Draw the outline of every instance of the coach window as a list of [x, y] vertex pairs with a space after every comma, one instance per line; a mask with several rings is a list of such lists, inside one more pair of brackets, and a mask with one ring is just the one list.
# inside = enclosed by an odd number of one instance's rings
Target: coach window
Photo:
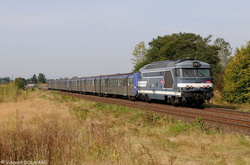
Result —
[[86, 83], [88, 85], [92, 85], [92, 80], [87, 80]]
[[105, 79], [102, 79], [101, 82], [101, 86], [105, 86]]
[[96, 86], [99, 86], [100, 84], [100, 79], [96, 79]]
[[109, 86], [117, 86], [117, 79], [109, 79]]
[[121, 80], [121, 86], [125, 86], [125, 79], [123, 77]]
[[114, 86], [118, 86], [118, 79], [114, 79]]
[[111, 84], [112, 79], [109, 79], [108, 82], [108, 86], [112, 86], [112, 82]]
[[128, 86], [133, 86], [133, 79], [132, 78], [128, 78]]
[[110, 86], [114, 86], [114, 80], [112, 79], [108, 80], [110, 81]]
[[118, 79], [117, 84], [117, 86], [121, 86], [121, 79]]
[[122, 80], [122, 86], [125, 86], [126, 79], [124, 77]]

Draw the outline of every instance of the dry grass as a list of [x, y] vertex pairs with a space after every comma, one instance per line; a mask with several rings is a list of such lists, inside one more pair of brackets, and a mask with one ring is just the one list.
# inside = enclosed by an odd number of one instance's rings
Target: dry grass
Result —
[[19, 100], [27, 99], [28, 97], [28, 93], [27, 91], [19, 90], [18, 89], [16, 85], [15, 85], [14, 82], [11, 83], [7, 85], [0, 85], [0, 103], [3, 102], [13, 101], [17, 102]]
[[233, 134], [228, 134], [205, 129], [197, 122], [188, 124], [167, 117], [152, 113], [148, 113], [120, 106], [108, 105], [100, 103], [89, 102], [72, 97], [62, 96], [52, 93], [37, 91], [29, 95], [29, 100], [23, 100], [15, 102], [0, 103], [0, 119], [1, 123], [0, 134], [0, 160], [11, 160], [16, 161], [27, 160], [46, 161], [50, 164], [73, 164], [163, 164], [172, 164], [176, 165], [189, 164], [250, 164], [250, 140], [249, 136]]

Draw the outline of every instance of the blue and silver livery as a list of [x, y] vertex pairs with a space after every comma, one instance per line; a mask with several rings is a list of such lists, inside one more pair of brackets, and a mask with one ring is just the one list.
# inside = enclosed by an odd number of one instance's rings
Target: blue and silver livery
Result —
[[209, 64], [199, 60], [191, 59], [184, 59], [180, 60], [172, 61], [171, 60], [156, 62], [151, 63], [147, 65], [140, 69], [140, 78], [138, 83], [139, 89], [139, 97], [147, 101], [156, 100], [160, 100], [176, 105], [189, 105], [194, 104], [199, 105], [203, 104], [206, 100], [210, 100], [213, 95], [213, 86], [211, 72], [211, 67]]

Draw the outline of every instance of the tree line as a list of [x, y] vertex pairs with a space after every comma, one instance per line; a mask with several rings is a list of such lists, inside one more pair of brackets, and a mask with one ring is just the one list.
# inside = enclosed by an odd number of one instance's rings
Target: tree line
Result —
[[[34, 75], [33, 73], [33, 76], [31, 78], [27, 79], [19, 77], [14, 80], [16, 81], [18, 79], [19, 84], [21, 80], [24, 85], [30, 84], [45, 83], [46, 83], [46, 79], [47, 80], [45, 75], [43, 73], [39, 73], [38, 78], [35, 73]], [[7, 84], [11, 82], [12, 81], [10, 77], [3, 77], [5, 78], [0, 78], [0, 84]]]
[[222, 38], [217, 38], [212, 44], [212, 35], [205, 37], [196, 34], [190, 33], [174, 33], [174, 34], [162, 36], [159, 36], [148, 43], [149, 47], [150, 48], [146, 48], [145, 43], [141, 42], [136, 45], [133, 53], [133, 57], [131, 60], [134, 66], [133, 71], [138, 72], [140, 68], [149, 63], [157, 61], [170, 60], [174, 60], [186, 58], [195, 58], [206, 62], [212, 65], [212, 73], [214, 81], [215, 87], [221, 93], [224, 100], [233, 103], [249, 103], [250, 101], [250, 41], [244, 46], [237, 48], [236, 52], [233, 55], [231, 46], [229, 42], [227, 42]]

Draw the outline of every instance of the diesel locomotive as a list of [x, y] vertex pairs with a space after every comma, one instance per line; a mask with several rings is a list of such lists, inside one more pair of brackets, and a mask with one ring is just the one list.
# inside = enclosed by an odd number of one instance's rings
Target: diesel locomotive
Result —
[[176, 106], [182, 105], [183, 106], [188, 106], [193, 104], [197, 106], [202, 105], [205, 101], [209, 101], [213, 96], [213, 86], [211, 72], [211, 67], [209, 64], [199, 60], [188, 58], [190, 59], [170, 60], [149, 63], [141, 68], [138, 73], [129, 73], [121, 74], [105, 75], [72, 79], [48, 80], [48, 88], [52, 90], [57, 90], [87, 94], [92, 94], [109, 97], [125, 97], [132, 100], [141, 100], [149, 102], [154, 101], [159, 101], [175, 105]]

